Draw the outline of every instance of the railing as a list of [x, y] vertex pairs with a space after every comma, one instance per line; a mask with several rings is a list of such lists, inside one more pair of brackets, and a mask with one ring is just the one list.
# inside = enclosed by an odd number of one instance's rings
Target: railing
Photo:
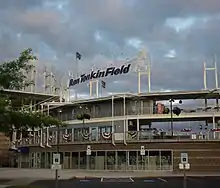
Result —
[[[143, 142], [158, 142], [179, 141], [183, 141], [202, 140], [200, 141], [209, 140], [220, 140], [220, 132], [208, 131], [198, 133], [188, 132], [174, 132], [174, 133], [173, 137], [170, 133], [163, 132], [153, 133], [149, 131], [129, 131], [127, 132], [126, 133], [126, 141], [129, 142], [138, 142], [136, 141]], [[215, 133], [215, 137], [214, 135]]]
[[[220, 107], [214, 105], [206, 107], [203, 105], [191, 105], [183, 104], [181, 105], [173, 105], [173, 107], [177, 106], [182, 110], [181, 114], [196, 114], [194, 113], [200, 114], [205, 113], [203, 114], [220, 112]], [[158, 114], [159, 115], [164, 115], [160, 113], [159, 113], [156, 107], [152, 106], [142, 106], [128, 105], [127, 103], [125, 110], [125, 114], [126, 116], [135, 115], [154, 115]], [[103, 118], [112, 117], [112, 111], [110, 107], [106, 106], [106, 107], [101, 106], [100, 108], [96, 108], [94, 111], [90, 112], [89, 113], [92, 119], [97, 118]], [[67, 121], [76, 120], [77, 114], [82, 113], [76, 111], [75, 114], [75, 118], [72, 114], [72, 109], [69, 111], [63, 112], [62, 116], [62, 120], [65, 121]], [[123, 108], [115, 106], [114, 108], [114, 112], [113, 116], [124, 116], [124, 110]], [[169, 104], [165, 107], [169, 108]]]
[[[90, 133], [81, 133], [76, 135], [68, 134], [60, 134], [60, 139], [59, 141], [60, 145], [66, 144], [70, 144], [95, 143], [110, 143], [112, 142], [112, 138], [114, 134], [109, 132], [101, 132], [103, 133], [98, 133], [94, 136]], [[34, 135], [27, 138], [20, 139], [16, 141], [16, 145], [19, 146], [24, 146], [39, 145], [42, 147], [50, 147], [57, 144], [57, 135], [55, 134], [47, 137], [45, 134], [42, 139], [39, 135]]]
[[[165, 142], [188, 141], [209, 141], [220, 140], [220, 134], [219, 130], [215, 132], [216, 131], [206, 130], [208, 131], [198, 133], [188, 132], [174, 132], [174, 133], [173, 137], [170, 133], [164, 132], [159, 132], [155, 133], [151, 131], [127, 131], [125, 134], [125, 141], [129, 143], [130, 142]], [[75, 144], [81, 144], [104, 143], [117, 143], [118, 140], [115, 140], [115, 137], [116, 133], [104, 132], [102, 133], [98, 133], [97, 135], [93, 135], [89, 133], [83, 134], [74, 135], [70, 134], [64, 134], [60, 135], [60, 145]], [[36, 146], [38, 145], [42, 147], [50, 147], [57, 144], [57, 139], [56, 135], [52, 136], [49, 136], [47, 140], [45, 136], [42, 140], [39, 136], [33, 136], [28, 138], [24, 138], [16, 142], [17, 147], [18, 146]]]

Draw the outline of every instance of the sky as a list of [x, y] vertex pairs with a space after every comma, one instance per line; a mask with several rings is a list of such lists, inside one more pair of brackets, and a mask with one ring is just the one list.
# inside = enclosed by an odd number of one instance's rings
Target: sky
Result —
[[[125, 62], [126, 59], [133, 59], [142, 48], [146, 49], [151, 60], [151, 77], [152, 91], [187, 90], [198, 90], [203, 89], [203, 62], [206, 61], [209, 67], [213, 67], [213, 56], [215, 53], [216, 58], [220, 57], [220, 0], [146, 0], [9, 0], [5, 1], [0, 1], [0, 62], [16, 58], [23, 49], [31, 47], [37, 55], [39, 59], [36, 63], [39, 69], [43, 69], [44, 64], [55, 69], [59, 80], [70, 70], [74, 71], [76, 61], [74, 53], [78, 52], [82, 55], [82, 59], [78, 62], [81, 72], [90, 70], [92, 66], [103, 67], [121, 61]], [[107, 85], [106, 90], [102, 93], [137, 92], [137, 79], [136, 74], [130, 74], [126, 76], [117, 76], [113, 78], [105, 80]], [[89, 92], [89, 89], [86, 83], [77, 87], [80, 96], [87, 97]], [[208, 75], [208, 88], [214, 88], [214, 74], [210, 72]], [[147, 77], [142, 76], [142, 92], [147, 91]]]

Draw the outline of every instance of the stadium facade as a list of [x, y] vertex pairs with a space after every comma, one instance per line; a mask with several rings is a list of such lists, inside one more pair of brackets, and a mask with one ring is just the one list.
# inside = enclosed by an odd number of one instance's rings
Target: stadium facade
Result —
[[[110, 171], [179, 171], [178, 166], [180, 162], [180, 156], [182, 152], [187, 152], [191, 166], [191, 171], [217, 171], [220, 167], [220, 130], [218, 127], [218, 122], [220, 118], [219, 103], [218, 104], [219, 92], [203, 91], [189, 91], [169, 92], [147, 93], [135, 94], [127, 93], [94, 99], [80, 100], [73, 102], [47, 102], [43, 104], [43, 110], [47, 113], [61, 118], [68, 125], [65, 127], [54, 127], [38, 130], [31, 132], [28, 138], [24, 138], [17, 136], [13, 143], [15, 144], [19, 152], [15, 153], [19, 168], [51, 168], [53, 153], [59, 152], [61, 155], [61, 164], [64, 169], [109, 170]], [[188, 106], [184, 105], [184, 101], [189, 99], [196, 100], [204, 99], [203, 106], [199, 105]], [[191, 127], [182, 128], [178, 127], [180, 122], [194, 122]], [[79, 114], [88, 114], [91, 119], [82, 120], [78, 120]], [[181, 110], [181, 114], [170, 113], [176, 107]], [[163, 130], [161, 125], [165, 123], [170, 126], [168, 130]], [[211, 99], [215, 99], [215, 104], [210, 106], [208, 102]], [[195, 131], [194, 127], [200, 126], [199, 131]], [[164, 101], [168, 101], [168, 106], [164, 106]], [[201, 125], [195, 122], [203, 122]], [[91, 153], [87, 151], [90, 149]]]

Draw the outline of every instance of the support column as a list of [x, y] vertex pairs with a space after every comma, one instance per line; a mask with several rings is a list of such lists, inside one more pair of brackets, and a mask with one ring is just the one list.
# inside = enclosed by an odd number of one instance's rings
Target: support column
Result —
[[142, 93], [141, 92], [141, 77], [140, 70], [138, 70], [138, 94]]
[[142, 50], [139, 57], [139, 61], [142, 60], [140, 61], [144, 61], [144, 65], [148, 68], [147, 69], [146, 71], [141, 71], [140, 67], [138, 67], [137, 75], [138, 77], [138, 94], [142, 93], [141, 92], [141, 75], [146, 75], [148, 78], [148, 92], [151, 92], [151, 62], [150, 55], [146, 50]]
[[115, 153], [115, 170], [118, 170], [118, 154], [116, 150]]
[[96, 96], [98, 99], [99, 95], [99, 80], [90, 80], [89, 83], [90, 97], [91, 99], [93, 95], [92, 92], [94, 90], [92, 90], [94, 82], [96, 85]]
[[[96, 141], [98, 141], [99, 137], [98, 133], [100, 132], [98, 131], [99, 127], [96, 127]], [[113, 140], [112, 140], [112, 143], [114, 143], [114, 138], [112, 137]], [[112, 129], [113, 130], [113, 129]], [[113, 132], [113, 131], [112, 132]]]
[[78, 152], [78, 168], [79, 170], [81, 166], [80, 161], [80, 152]]
[[111, 119], [112, 131], [113, 135], [112, 136], [112, 144], [115, 145], [115, 136], [114, 123], [114, 96], [112, 96], [112, 105], [111, 103], [112, 107], [111, 106], [112, 110], [112, 121]]
[[[104, 160], [105, 170], [108, 170], [107, 161], [107, 151], [103, 151], [105, 152], [105, 156]], [[97, 157], [97, 153], [96, 151], [96, 155]], [[97, 168], [96, 167], [96, 169], [97, 169]]]
[[88, 171], [90, 168], [90, 156], [88, 154], [86, 157], [86, 165], [88, 167], [86, 167]]
[[74, 142], [74, 128], [72, 128], [71, 138], [72, 137], [71, 139], [73, 144]]
[[159, 156], [160, 166], [160, 170], [162, 170], [161, 159], [161, 150], [159, 150]]
[[69, 169], [72, 169], [72, 152], [70, 150], [70, 155], [69, 160], [70, 164], [69, 162]]
[[215, 86], [217, 90], [218, 88], [218, 73], [217, 66], [216, 57], [214, 57], [214, 67], [210, 68], [207, 68], [206, 66], [206, 62], [204, 62], [204, 89], [207, 90], [208, 89], [207, 86], [207, 71], [214, 71], [215, 73]]
[[137, 140], [141, 139], [140, 138], [140, 125], [139, 118], [137, 118]]
[[127, 160], [126, 161], [126, 165], [125, 169], [126, 171], [129, 170], [130, 160], [129, 162], [130, 155], [129, 151], [124, 151], [126, 152], [126, 156]]
[[[213, 113], [213, 129], [215, 129], [216, 128], [215, 115]], [[217, 132], [213, 131], [213, 139], [217, 138], [216, 137], [216, 133]]]
[[124, 94], [123, 99], [123, 108], [124, 122], [124, 144], [127, 145], [126, 140], [127, 129], [127, 125], [126, 120], [127, 122], [126, 113], [126, 98]]
[[219, 109], [219, 94], [216, 99], [216, 105], [217, 109], [216, 109], [218, 113]]
[[96, 96], [98, 99], [99, 95], [99, 80], [96, 80]]
[[[208, 101], [206, 97], [205, 100], [205, 110], [208, 106]], [[205, 120], [205, 126], [206, 126], [208, 131], [209, 131], [208, 128], [208, 120]], [[206, 111], [207, 111], [207, 110], [206, 109]]]
[[92, 85], [93, 83], [91, 79], [89, 83], [90, 95], [90, 99], [92, 96]]
[[215, 63], [215, 79], [216, 89], [218, 89], [218, 72], [217, 65], [216, 58], [214, 59]]
[[136, 151], [136, 169], [139, 170], [139, 151]]

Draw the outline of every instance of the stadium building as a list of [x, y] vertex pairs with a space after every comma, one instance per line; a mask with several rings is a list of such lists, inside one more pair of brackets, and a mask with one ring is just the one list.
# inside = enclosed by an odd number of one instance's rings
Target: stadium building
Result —
[[[13, 135], [12, 146], [16, 151], [11, 161], [16, 159], [19, 168], [51, 168], [54, 153], [60, 153], [62, 168], [67, 169], [76, 169], [118, 171], [179, 171], [179, 166], [181, 153], [188, 153], [189, 161], [191, 167], [190, 171], [217, 171], [220, 167], [220, 128], [218, 127], [220, 118], [219, 103], [219, 89], [208, 91], [206, 84], [206, 70], [212, 70], [207, 68], [204, 63], [204, 90], [196, 91], [156, 92], [151, 92], [150, 65], [150, 57], [144, 53], [140, 53], [140, 57], [134, 59], [139, 63], [137, 67], [133, 66], [135, 63], [131, 61], [126, 62], [119, 66], [113, 66], [83, 74], [79, 77], [74, 77], [69, 80], [69, 86], [74, 86], [89, 81], [90, 93], [90, 97], [92, 94], [92, 84], [96, 83], [96, 98], [92, 98], [85, 100], [69, 100], [67, 96], [64, 103], [62, 97], [54, 99], [49, 96], [39, 103], [34, 103], [37, 109], [41, 109], [45, 113], [58, 117], [66, 123], [66, 127], [52, 127], [30, 132], [29, 137], [23, 139], [22, 135]], [[101, 79], [117, 75], [128, 74], [131, 70], [136, 70], [138, 81], [138, 93], [125, 93], [103, 97], [99, 97], [99, 81], [102, 81], [102, 87], [105, 88], [105, 82]], [[144, 94], [141, 90], [141, 75], [147, 75], [148, 81], [148, 92]], [[217, 77], [217, 67], [215, 62], [215, 69], [216, 88], [218, 88]], [[189, 100], [194, 104], [186, 105]], [[210, 100], [215, 102], [211, 105]]]
[[[53, 153], [60, 152], [61, 156], [61, 163], [64, 169], [77, 169], [119, 171], [179, 171], [180, 156], [182, 152], [188, 153], [191, 171], [217, 171], [220, 167], [220, 137], [218, 123], [220, 116], [218, 100], [220, 93], [213, 91], [180, 91], [178, 92], [167, 92], [132, 94], [127, 93], [94, 99], [80, 100], [73, 102], [50, 102], [44, 103], [44, 110], [52, 115], [60, 117], [68, 125], [65, 127], [53, 127], [32, 132], [28, 138], [20, 138], [15, 142], [20, 151], [18, 154], [18, 165], [22, 168], [51, 168]], [[197, 105], [190, 106], [184, 105], [184, 101], [189, 99], [196, 100], [204, 99], [204, 106]], [[178, 127], [180, 121], [183, 122], [191, 122], [191, 127], [182, 128]], [[165, 123], [169, 126], [169, 130], [163, 130], [161, 125]], [[208, 104], [209, 99], [215, 99], [215, 104], [211, 106]], [[163, 101], [168, 101], [168, 106], [164, 106]], [[83, 114], [88, 116], [84, 119], [80, 118]], [[200, 128], [197, 132], [194, 127]], [[177, 110], [181, 108], [181, 112]], [[157, 126], [153, 126], [156, 122]], [[202, 124], [195, 123], [202, 122]]]

